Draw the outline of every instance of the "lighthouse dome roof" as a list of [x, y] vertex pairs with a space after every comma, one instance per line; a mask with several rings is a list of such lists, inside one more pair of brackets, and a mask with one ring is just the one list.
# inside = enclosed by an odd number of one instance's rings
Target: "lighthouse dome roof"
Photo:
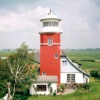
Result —
[[61, 21], [61, 19], [53, 14], [52, 14], [51, 10], [49, 14], [48, 12], [48, 15], [47, 15], [40, 20], [41, 21], [47, 20], [51, 19], [52, 21], [52, 19], [55, 20]]

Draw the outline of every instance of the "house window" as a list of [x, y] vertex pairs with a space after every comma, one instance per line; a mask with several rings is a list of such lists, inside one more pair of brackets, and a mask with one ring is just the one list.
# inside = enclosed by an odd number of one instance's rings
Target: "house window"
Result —
[[54, 58], [57, 59], [58, 59], [58, 54], [54, 54]]
[[43, 72], [42, 75], [46, 75], [46, 72]]
[[52, 46], [53, 40], [54, 39], [50, 38], [48, 40], [48, 46]]
[[62, 63], [63, 65], [67, 65], [67, 61], [65, 60], [63, 60]]
[[37, 91], [46, 91], [46, 85], [37, 85]]
[[67, 74], [67, 82], [75, 82], [75, 74]]

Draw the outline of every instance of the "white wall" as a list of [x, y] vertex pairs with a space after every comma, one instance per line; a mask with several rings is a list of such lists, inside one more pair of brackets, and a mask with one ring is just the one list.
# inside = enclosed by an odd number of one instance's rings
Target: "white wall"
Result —
[[[30, 90], [29, 91], [32, 96], [33, 94], [42, 94], [43, 95], [45, 94], [46, 95], [50, 94], [50, 90], [48, 89], [48, 83], [33, 83], [30, 88]], [[47, 88], [46, 91], [37, 91], [35, 93], [34, 86], [35, 86], [36, 89], [37, 85], [46, 85], [46, 87]], [[51, 83], [51, 86], [53, 90], [53, 93], [55, 91], [57, 92], [57, 83]], [[33, 86], [33, 85], [35, 85]]]
[[67, 83], [67, 74], [75, 74], [75, 82], [78, 83], [83, 83], [84, 81], [82, 73], [61, 73], [61, 83]]
[[[61, 70], [61, 72], [80, 72], [78, 70], [69, 63], [69, 60], [68, 62], [66, 58], [67, 57], [63, 57], [62, 59], [62, 56], [60, 60], [61, 64], [60, 62]], [[63, 61], [67, 61], [67, 63], [66, 65], [63, 65]]]
[[[67, 83], [67, 74], [75, 74], [75, 82], [78, 83], [86, 83], [86, 78], [89, 83], [89, 77], [85, 74], [83, 78], [83, 72], [80, 71], [71, 64], [66, 58], [67, 57], [61, 57], [60, 62], [61, 69], [59, 70], [61, 70], [60, 74], [61, 72], [60, 77], [60, 82], [63, 83]], [[66, 65], [63, 64], [63, 61], [67, 61]]]

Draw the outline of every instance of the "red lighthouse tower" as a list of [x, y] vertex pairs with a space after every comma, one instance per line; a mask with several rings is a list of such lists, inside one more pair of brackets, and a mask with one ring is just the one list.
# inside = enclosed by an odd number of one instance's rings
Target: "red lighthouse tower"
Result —
[[54, 75], [58, 77], [58, 83], [60, 83], [60, 35], [62, 32], [59, 26], [59, 21], [60, 23], [61, 19], [51, 13], [51, 10], [50, 13], [47, 13], [49, 14], [40, 20], [42, 22], [43, 26], [41, 31], [40, 32], [40, 75], [47, 75], [54, 76]]

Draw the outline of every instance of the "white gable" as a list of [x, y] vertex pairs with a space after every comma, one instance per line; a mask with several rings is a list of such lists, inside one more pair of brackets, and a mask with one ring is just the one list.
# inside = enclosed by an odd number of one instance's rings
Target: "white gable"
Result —
[[71, 73], [75, 72], [76, 73], [80, 71], [74, 67], [66, 58], [67, 57], [61, 57], [61, 72], [66, 72]]
[[[59, 69], [61, 70], [60, 75], [61, 80], [59, 81], [62, 83], [69, 83], [69, 78], [71, 83], [72, 79], [74, 79], [75, 83], [85, 83], [89, 82], [89, 75], [87, 74], [78, 67], [78, 64], [74, 63], [68, 58], [65, 56], [61, 56], [60, 61], [61, 68]], [[71, 78], [72, 76], [71, 75], [75, 76], [73, 77], [75, 78]], [[69, 75], [71, 76], [68, 76]]]

